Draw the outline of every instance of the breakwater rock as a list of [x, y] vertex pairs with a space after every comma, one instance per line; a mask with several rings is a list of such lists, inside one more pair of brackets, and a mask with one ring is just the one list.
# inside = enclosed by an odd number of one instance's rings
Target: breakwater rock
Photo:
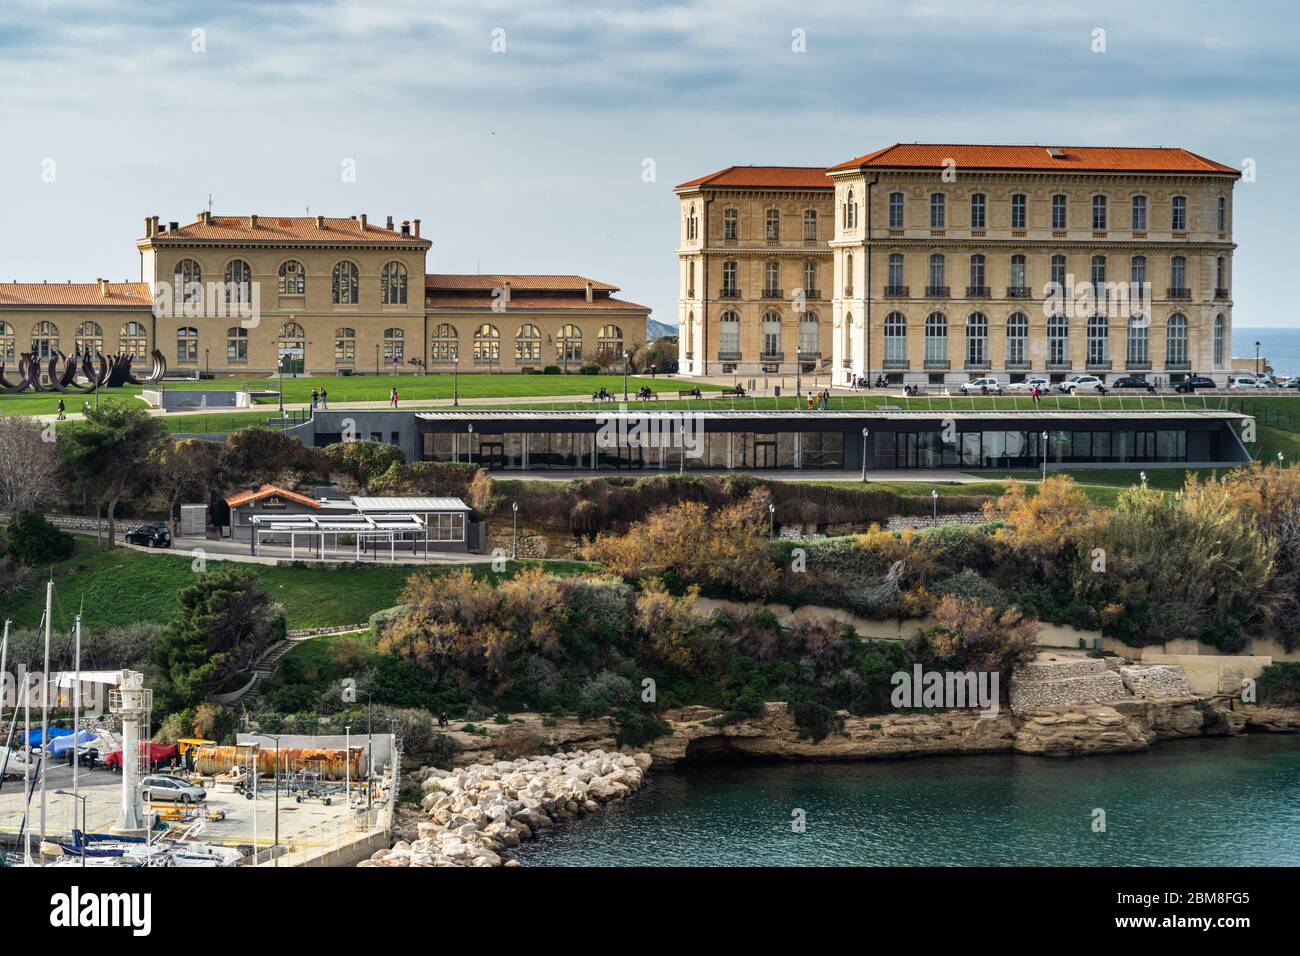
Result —
[[519, 865], [501, 853], [560, 821], [598, 811], [606, 803], [620, 801], [639, 790], [652, 763], [651, 755], [611, 753], [597, 749], [467, 766], [448, 771], [428, 767], [416, 773], [426, 794], [421, 802], [429, 821], [419, 823], [415, 841], [398, 840], [391, 849], [377, 852], [359, 866], [408, 867], [480, 867]]

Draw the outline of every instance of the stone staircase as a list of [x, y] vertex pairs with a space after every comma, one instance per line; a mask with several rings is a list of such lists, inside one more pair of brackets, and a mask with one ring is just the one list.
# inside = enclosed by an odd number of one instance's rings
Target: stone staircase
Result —
[[345, 633], [364, 629], [367, 625], [361, 625], [324, 628], [288, 632], [286, 638], [270, 645], [252, 665], [248, 682], [236, 690], [216, 697], [217, 701], [222, 704], [236, 703], [252, 693], [257, 684], [271, 676], [278, 661], [297, 645], [307, 640], [327, 634]]

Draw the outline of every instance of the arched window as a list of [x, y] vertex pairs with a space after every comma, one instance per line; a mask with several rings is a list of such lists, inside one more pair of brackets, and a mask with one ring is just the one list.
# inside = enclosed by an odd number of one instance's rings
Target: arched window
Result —
[[1047, 363], [1049, 367], [1064, 367], [1068, 365], [1068, 318], [1064, 315], [1059, 314], [1049, 317], [1047, 324]]
[[988, 341], [988, 319], [983, 313], [975, 312], [968, 317], [966, 325], [966, 365], [970, 368], [983, 368], [989, 364]]
[[766, 359], [777, 359], [782, 358], [781, 332], [781, 321], [780, 314], [774, 310], [770, 310], [762, 315], [761, 330], [761, 341], [762, 345], [761, 358]]
[[740, 317], [735, 311], [728, 310], [720, 315], [720, 327], [719, 350], [721, 354], [731, 356], [740, 356]]
[[248, 330], [242, 327], [232, 327], [227, 329], [227, 364], [247, 364], [248, 358]]
[[357, 267], [354, 263], [345, 260], [336, 264], [332, 271], [332, 302], [336, 304], [355, 305], [359, 300], [358, 271]]
[[1006, 342], [1006, 363], [1009, 368], [1027, 368], [1029, 364], [1028, 347], [1029, 325], [1028, 317], [1023, 313], [1017, 312], [1011, 314], [1007, 319]]
[[820, 337], [819, 316], [814, 312], [806, 312], [801, 315], [799, 327], [799, 351], [804, 358], [817, 357], [820, 353]]
[[0, 321], [0, 360], [9, 361], [14, 360], [16, 356], [16, 339], [14, 327], [4, 322]]
[[886, 316], [884, 324], [884, 368], [906, 368], [908, 364], [906, 343], [907, 321], [905, 316], [899, 312], [891, 312]]
[[478, 326], [474, 334], [473, 347], [473, 360], [475, 364], [498, 364], [500, 360], [500, 337], [498, 329], [493, 324], [485, 323]]
[[47, 359], [55, 355], [59, 348], [59, 332], [57, 326], [47, 321], [42, 321], [33, 325], [31, 351], [37, 359]]
[[455, 327], [446, 323], [441, 323], [435, 327], [432, 333], [430, 354], [431, 362], [452, 363], [456, 362], [458, 358], [458, 333]]
[[929, 367], [946, 367], [948, 361], [947, 338], [948, 325], [946, 317], [941, 313], [935, 312], [926, 317], [924, 330], [925, 348], [925, 364]]
[[1226, 317], [1222, 314], [1217, 314], [1214, 320], [1213, 331], [1213, 360], [1215, 368], [1223, 368], [1225, 361], [1226, 329]]
[[929, 281], [926, 295], [935, 296], [943, 296], [947, 294], [947, 290], [945, 282], [945, 258], [943, 254], [935, 253], [930, 256], [929, 263]]
[[1105, 368], [1109, 366], [1110, 357], [1109, 352], [1109, 335], [1108, 320], [1106, 316], [1101, 314], [1095, 314], [1089, 317], [1087, 324], [1087, 365], [1091, 368]]
[[695, 264], [694, 260], [687, 261], [687, 298], [695, 298]]
[[278, 275], [278, 294], [288, 296], [305, 296], [305, 270], [303, 264], [296, 260], [288, 260], [279, 266]]
[[145, 358], [148, 354], [148, 342], [146, 330], [143, 324], [135, 321], [130, 321], [121, 326], [119, 333], [119, 352], [137, 359]]
[[202, 302], [202, 271], [198, 263], [194, 259], [186, 258], [177, 262], [174, 268], [174, 283], [177, 287], [177, 295], [180, 302]]
[[247, 304], [251, 302], [252, 273], [251, 266], [245, 261], [241, 259], [233, 259], [226, 265], [224, 275], [225, 297], [227, 304]]
[[603, 326], [599, 331], [597, 345], [597, 360], [602, 364], [621, 361], [624, 353], [623, 344], [623, 333], [620, 327], [611, 324]]
[[524, 324], [517, 329], [515, 341], [515, 358], [517, 363], [533, 363], [541, 361], [541, 333], [537, 326], [530, 324]]
[[381, 302], [386, 305], [407, 304], [407, 269], [403, 264], [397, 261], [389, 261], [383, 268], [381, 275]]
[[1135, 314], [1129, 318], [1127, 328], [1126, 355], [1126, 368], [1138, 370], [1148, 369], [1150, 365], [1148, 328], [1150, 323], [1148, 317], [1142, 314]]
[[566, 365], [572, 362], [581, 362], [583, 357], [582, 334], [580, 329], [576, 325], [569, 324], [562, 326], [556, 343], [557, 347], [557, 358], [561, 363]]
[[1166, 367], [1172, 369], [1185, 368], [1189, 367], [1188, 350], [1188, 323], [1186, 317], [1180, 313], [1174, 313], [1169, 319], [1167, 324], [1166, 347]]
[[848, 252], [845, 258], [844, 291], [844, 295], [849, 296], [853, 296], [854, 266], [854, 257], [852, 252]]
[[843, 224], [845, 229], [854, 229], [856, 226], [856, 206], [854, 189], [850, 188], [847, 192], [846, 199], [843, 209]]
[[285, 373], [300, 374], [305, 370], [305, 333], [302, 326], [295, 322], [289, 322], [281, 326], [277, 343], [277, 352], [280, 370]]
[[688, 358], [693, 357], [694, 329], [694, 312], [689, 312], [687, 318], [685, 342], [685, 351]]
[[182, 327], [177, 330], [176, 357], [178, 364], [196, 364], [198, 360], [198, 330], [193, 327]]
[[688, 212], [686, 217], [685, 228], [686, 237], [687, 241], [691, 241], [696, 238], [695, 231], [695, 207], [693, 203], [688, 207]]
[[383, 344], [383, 357], [385, 365], [398, 366], [405, 360], [404, 349], [404, 330], [396, 327], [384, 329]]
[[348, 327], [343, 327], [335, 329], [334, 352], [335, 365], [355, 365], [356, 359], [356, 333], [354, 328]]
[[849, 362], [852, 358], [852, 336], [853, 318], [851, 313], [846, 313], [844, 319], [842, 329], [842, 361]]
[[89, 355], [93, 356], [104, 352], [103, 330], [99, 323], [91, 321], [79, 323], [76, 329], [76, 335], [74, 341], [75, 352], [79, 355]]
[[765, 264], [764, 271], [764, 291], [763, 293], [765, 297], [780, 297], [782, 294], [780, 279], [780, 268], [778, 263], [774, 261], [770, 261]]

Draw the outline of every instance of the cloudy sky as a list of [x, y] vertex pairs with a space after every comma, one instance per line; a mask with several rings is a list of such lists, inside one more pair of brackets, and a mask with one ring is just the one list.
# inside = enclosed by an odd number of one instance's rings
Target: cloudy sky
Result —
[[[964, 0], [926, 2], [729, 0], [623, 3], [558, 0], [306, 0], [279, 2], [172, 0], [4, 0], [0, 5], [0, 218], [0, 280], [138, 278], [137, 238], [146, 215], [187, 222], [210, 201], [216, 214], [311, 214], [419, 217], [432, 241], [431, 272], [580, 272], [617, 284], [662, 320], [675, 321], [676, 183], [733, 163], [827, 165], [897, 141], [1182, 145], [1233, 166], [1253, 158], [1258, 178], [1236, 190], [1235, 324], [1294, 326], [1287, 307], [1300, 169], [1297, 12], [1292, 1], [1223, 3]], [[1092, 52], [1096, 29], [1105, 29], [1105, 53]], [[806, 53], [791, 50], [796, 29], [806, 36]], [[356, 181], [341, 175], [351, 160]]]

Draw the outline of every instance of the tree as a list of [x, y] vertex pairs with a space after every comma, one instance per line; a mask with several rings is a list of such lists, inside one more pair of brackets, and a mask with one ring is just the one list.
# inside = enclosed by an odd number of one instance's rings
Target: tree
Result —
[[14, 416], [0, 417], [0, 511], [6, 512], [12, 517], [25, 512], [39, 512], [45, 506], [61, 498], [61, 481], [54, 426], [41, 424], [35, 420]]
[[174, 534], [176, 505], [184, 497], [199, 499], [206, 504], [212, 482], [218, 470], [221, 446], [217, 443], [199, 439], [172, 439], [155, 448], [150, 460], [154, 494], [160, 504], [164, 506]]
[[180, 615], [154, 645], [153, 660], [161, 675], [157, 694], [163, 714], [200, 704], [234, 676], [248, 673], [259, 654], [286, 634], [283, 609], [270, 598], [253, 572], [245, 568], [227, 567], [201, 575], [195, 583], [179, 591]]
[[104, 403], [101, 408], [87, 411], [84, 421], [68, 423], [60, 432], [59, 452], [64, 468], [107, 511], [109, 547], [115, 543], [115, 515], [118, 504], [131, 484], [142, 480], [147, 473], [145, 466], [150, 456], [166, 436], [166, 428], [162, 420], [151, 417], [144, 409], [113, 400]]

